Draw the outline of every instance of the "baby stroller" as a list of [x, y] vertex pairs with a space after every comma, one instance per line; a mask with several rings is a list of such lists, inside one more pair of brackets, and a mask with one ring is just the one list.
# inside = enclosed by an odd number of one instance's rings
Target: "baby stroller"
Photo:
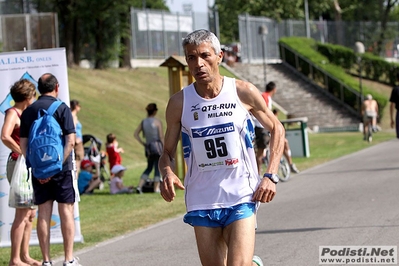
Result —
[[84, 158], [89, 160], [93, 162], [95, 164], [97, 172], [99, 173], [100, 178], [102, 182], [111, 180], [110, 179], [110, 174], [105, 166], [106, 162], [106, 155], [103, 151], [102, 153], [101, 150], [102, 141], [92, 135], [87, 134], [83, 136], [84, 154]]

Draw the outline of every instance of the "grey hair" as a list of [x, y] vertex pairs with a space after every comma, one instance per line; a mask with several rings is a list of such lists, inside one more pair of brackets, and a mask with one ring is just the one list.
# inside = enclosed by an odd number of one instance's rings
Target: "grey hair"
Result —
[[215, 34], [209, 31], [204, 29], [199, 29], [201, 30], [197, 30], [190, 33], [184, 38], [182, 42], [182, 46], [185, 52], [185, 47], [190, 44], [193, 45], [199, 45], [205, 42], [207, 42], [211, 44], [211, 46], [215, 52], [215, 54], [219, 54], [221, 52], [221, 48], [220, 43], [218, 39]]

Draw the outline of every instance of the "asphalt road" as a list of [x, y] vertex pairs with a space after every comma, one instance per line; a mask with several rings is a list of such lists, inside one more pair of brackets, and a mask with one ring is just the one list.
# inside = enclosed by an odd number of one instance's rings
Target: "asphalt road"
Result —
[[[258, 213], [258, 224], [255, 253], [262, 258], [265, 265], [304, 266], [319, 265], [319, 246], [397, 246], [399, 241], [399, 140], [395, 139], [363, 150], [302, 172], [287, 182], [278, 184], [278, 190], [275, 198], [270, 204], [262, 204]], [[200, 265], [192, 228], [182, 222], [182, 217], [177, 217], [121, 237], [116, 238], [87, 249], [75, 252], [83, 266], [114, 265], [161, 265], [168, 266], [191, 265]], [[60, 258], [55, 265], [62, 265]]]

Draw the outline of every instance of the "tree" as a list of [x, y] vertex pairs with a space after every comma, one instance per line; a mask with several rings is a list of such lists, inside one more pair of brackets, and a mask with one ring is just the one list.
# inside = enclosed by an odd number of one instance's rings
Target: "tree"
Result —
[[[66, 48], [68, 66], [78, 65], [81, 59], [84, 58], [94, 61], [95, 68], [106, 68], [111, 60], [119, 60], [123, 58], [124, 65], [130, 64], [130, 18], [130, 7], [142, 8], [143, 0], [121, 0], [117, 1], [109, 0], [87, 0], [83, 1], [75, 0], [24, 0], [30, 2], [38, 12], [58, 12], [60, 28], [60, 44]], [[145, 7], [159, 9], [168, 10], [164, 0], [145, 0]]]
[[387, 29], [387, 25], [389, 18], [389, 14], [396, 4], [397, 5], [399, 0], [378, 0], [379, 4], [380, 8], [379, 7], [380, 13], [380, 18], [381, 28], [377, 44], [376, 55], [380, 55], [381, 52], [383, 47], [383, 43], [385, 39], [386, 29]]
[[[279, 0], [250, 0], [246, 1], [238, 0], [216, 0], [215, 3], [219, 12], [220, 29], [221, 35], [221, 42], [226, 43], [233, 42], [238, 40], [238, 15], [248, 14], [252, 16], [261, 16], [280, 21], [286, 19], [305, 19], [304, 8], [304, 4], [303, 0], [287, 0], [283, 1]], [[331, 0], [309, 0], [310, 14], [314, 17], [318, 18], [319, 15], [330, 7]]]

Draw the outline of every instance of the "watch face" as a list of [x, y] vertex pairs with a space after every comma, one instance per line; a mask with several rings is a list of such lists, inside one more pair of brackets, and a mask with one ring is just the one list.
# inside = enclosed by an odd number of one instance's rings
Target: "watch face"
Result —
[[272, 174], [272, 177], [271, 178], [273, 182], [277, 183], [279, 180], [278, 176], [276, 174]]
[[269, 178], [272, 182], [277, 183], [279, 182], [279, 177], [275, 174], [270, 174], [266, 173], [265, 175], [264, 173], [264, 177], [265, 177]]

